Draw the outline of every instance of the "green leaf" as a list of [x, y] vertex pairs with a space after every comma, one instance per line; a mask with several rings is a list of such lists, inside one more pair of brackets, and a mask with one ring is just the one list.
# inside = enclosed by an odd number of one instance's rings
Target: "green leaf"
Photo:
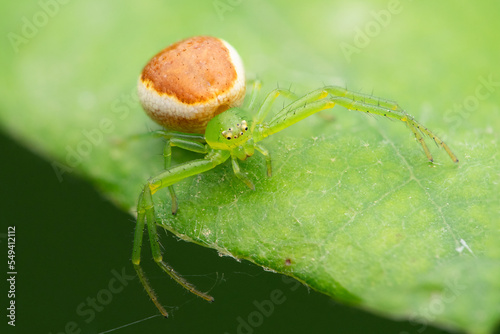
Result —
[[[107, 4], [89, 0], [62, 5], [52, 20], [17, 47], [4, 38], [0, 60], [4, 67], [0, 116], [2, 129], [47, 157], [62, 180], [73, 172], [86, 177], [120, 207], [133, 213], [138, 193], [145, 180], [162, 169], [161, 141], [151, 139], [133, 140], [129, 137], [157, 128], [141, 110], [135, 95], [135, 81], [143, 65], [155, 52], [178, 39], [196, 34], [212, 34], [226, 39], [240, 51], [250, 76], [265, 80], [264, 93], [279, 84], [292, 86], [300, 93], [328, 84], [347, 84], [348, 89], [374, 91], [374, 95], [394, 99], [425, 125], [442, 135], [461, 161], [454, 165], [444, 151], [431, 147], [436, 163], [428, 164], [424, 154], [403, 124], [334, 108], [335, 120], [312, 117], [264, 141], [273, 158], [273, 177], [266, 178], [264, 159], [258, 155], [240, 164], [255, 182], [256, 190], [251, 191], [235, 177], [228, 163], [208, 172], [185, 180], [176, 185], [179, 201], [179, 215], [172, 217], [166, 190], [154, 197], [162, 226], [181, 238], [216, 250], [221, 254], [251, 261], [273, 271], [286, 274], [340, 301], [384, 315], [476, 333], [491, 333], [500, 318], [500, 249], [498, 133], [500, 122], [498, 111], [500, 74], [496, 65], [499, 58], [497, 3], [462, 3], [456, 7], [434, 3], [432, 10], [422, 3], [404, 2], [383, 22], [382, 15], [390, 10], [387, 2], [365, 3], [308, 1], [307, 9], [284, 1], [234, 4], [231, 11], [218, 11], [211, 2], [200, 2], [195, 19], [191, 6], [179, 2]], [[18, 18], [38, 8], [35, 2], [28, 5], [1, 4], [3, 12], [12, 11], [4, 23], [22, 36]], [[189, 161], [198, 155], [176, 151], [175, 162]], [[341, 46], [347, 44], [358, 50], [348, 56]], [[368, 26], [379, 23], [379, 33], [367, 33]]]

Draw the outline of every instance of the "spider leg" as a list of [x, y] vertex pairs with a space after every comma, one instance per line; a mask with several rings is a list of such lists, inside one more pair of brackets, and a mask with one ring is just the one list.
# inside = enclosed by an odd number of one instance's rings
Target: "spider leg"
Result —
[[255, 190], [255, 186], [251, 180], [248, 176], [248, 175], [241, 171], [241, 170], [237, 161], [237, 157], [236, 156], [232, 156], [231, 158], [233, 170], [235, 175], [250, 188], [250, 189]]
[[210, 151], [204, 159], [199, 159], [175, 166], [162, 172], [158, 175], [149, 179], [142, 192], [139, 198], [137, 210], [137, 218], [136, 227], [134, 235], [134, 245], [132, 255], [132, 261], [138, 277], [148, 294], [162, 315], [166, 317], [169, 315], [159, 302], [157, 297], [140, 265], [141, 251], [143, 236], [144, 225], [146, 224], [151, 245], [152, 254], [155, 261], [161, 269], [171, 276], [174, 280], [194, 294], [208, 301], [213, 301], [213, 298], [207, 294], [199, 291], [181, 276], [169, 265], [163, 261], [163, 257], [158, 240], [157, 225], [152, 195], [162, 188], [168, 187], [178, 182], [187, 177], [207, 171], [222, 163], [228, 159], [231, 154], [227, 151]]
[[[408, 125], [412, 131], [415, 135], [418, 141], [421, 143], [430, 161], [433, 161], [432, 156], [430, 156], [430, 152], [426, 151], [427, 148], [421, 135], [419, 131], [428, 136], [435, 142], [438, 147], [442, 147], [447, 153], [454, 162], [459, 162], [458, 158], [454, 154], [448, 146], [447, 144], [431, 131], [427, 128], [418, 123], [414, 118], [407, 114], [407, 120], [402, 120], [407, 122]], [[415, 129], [417, 129], [420, 130], [415, 132]]]
[[[166, 170], [171, 167], [171, 158], [172, 152], [171, 148], [174, 146], [190, 151], [198, 153], [208, 153], [208, 148], [204, 143], [203, 145], [204, 139], [203, 135], [195, 134], [189, 134], [170, 131], [161, 130], [157, 132], [156, 136], [160, 136], [165, 138], [165, 144], [163, 152], [164, 160], [164, 169]], [[168, 189], [170, 193], [172, 201], [172, 214], [176, 215], [178, 207], [177, 197], [173, 186], [169, 186]]]
[[254, 121], [253, 125], [262, 123], [270, 111], [272, 106], [275, 101], [280, 95], [288, 99], [293, 100], [297, 100], [298, 96], [294, 93], [287, 89], [283, 89], [277, 88], [270, 92], [266, 97], [264, 101], [258, 111]]
[[142, 245], [143, 236], [145, 219], [145, 211], [143, 207], [143, 192], [141, 192], [139, 199], [137, 213], [137, 219], [135, 231], [134, 236], [134, 244], [132, 257], [132, 261], [138, 277], [143, 286], [153, 302], [164, 317], [168, 317], [168, 313], [164, 308], [159, 302], [157, 297], [140, 265], [140, 257]]
[[353, 92], [341, 87], [337, 86], [327, 86], [323, 88], [327, 92], [334, 97], [344, 97], [351, 100], [356, 101], [360, 101], [366, 104], [382, 107], [393, 110], [402, 110], [402, 108], [394, 101], [386, 99], [375, 97], [373, 95], [361, 93]]
[[187, 133], [165, 130], [154, 130], [143, 133], [137, 134], [129, 136], [128, 139], [133, 140], [137, 140], [149, 138], [163, 138], [168, 139], [174, 137], [186, 139], [190, 139], [190, 140], [205, 143], [205, 138], [203, 134]]
[[249, 100], [246, 101], [244, 105], [244, 109], [249, 110], [253, 110], [255, 107], [255, 103], [256, 105], [257, 98], [262, 86], [262, 84], [260, 80], [253, 80], [252, 89]]
[[393, 110], [402, 110], [396, 102], [387, 99], [377, 98], [367, 94], [353, 92], [338, 86], [327, 86], [311, 92], [290, 104], [281, 110], [272, 118], [270, 122], [273, 122], [292, 110], [293, 110], [315, 101], [326, 98], [329, 94], [335, 97], [345, 97], [346, 99], [350, 99], [354, 101], [363, 101], [368, 104], [384, 107]]
[[320, 100], [328, 96], [328, 92], [324, 89], [318, 89], [307, 94], [295, 101], [291, 103], [275, 114], [268, 123], [272, 123], [281, 118], [292, 111], [300, 108], [312, 102]]
[[[388, 100], [378, 99], [368, 95], [350, 92], [342, 88], [332, 86], [314, 91], [287, 106], [275, 115], [268, 124], [260, 124], [253, 135], [256, 142], [260, 141], [270, 135], [280, 131], [315, 113], [325, 109], [331, 108], [336, 104], [340, 105], [349, 110], [356, 110], [368, 113], [397, 119], [406, 123], [422, 146], [427, 157], [430, 161], [434, 161], [423, 138], [422, 134], [426, 135], [433, 139], [437, 145], [443, 147], [453, 161], [458, 162], [457, 158], [443, 141], [427, 128], [423, 126], [401, 108], [395, 102]], [[340, 94], [345, 96], [332, 96], [325, 98], [329, 94]], [[356, 100], [359, 98], [363, 100]]]
[[255, 149], [263, 155], [264, 155], [265, 159], [266, 159], [267, 175], [269, 177], [271, 177], [272, 173], [272, 167], [271, 158], [270, 154], [268, 150], [262, 146], [258, 144], [255, 144]]
[[[294, 109], [290, 109], [285, 113], [281, 112], [274, 116], [269, 123], [259, 124], [254, 133], [254, 140], [257, 142], [292, 125], [309, 116], [322, 110], [333, 108], [335, 101], [328, 99], [324, 99], [300, 106]], [[288, 106], [284, 108], [288, 110]]]
[[331, 97], [332, 100], [336, 101], [337, 104], [342, 106], [349, 110], [356, 110], [377, 115], [396, 119], [405, 122], [415, 136], [417, 140], [421, 145], [428, 159], [432, 162], [433, 158], [426, 144], [422, 135], [423, 134], [429, 137], [439, 146], [443, 148], [454, 162], [458, 162], [458, 159], [444, 141], [427, 128], [423, 126], [419, 123], [396, 104], [389, 103], [388, 100], [384, 100], [384, 104], [393, 107], [388, 109], [386, 106], [381, 106], [378, 99], [376, 100], [378, 104], [376, 105], [357, 100], [353, 100], [345, 97]]
[[[167, 139], [165, 143], [163, 152], [164, 160], [164, 170], [170, 169], [171, 165], [171, 161], [172, 147], [170, 139]], [[176, 194], [173, 186], [169, 186], [168, 189], [170, 193], [172, 202], [172, 206], [171, 210], [173, 215], [177, 214], [178, 207], [178, 203]]]

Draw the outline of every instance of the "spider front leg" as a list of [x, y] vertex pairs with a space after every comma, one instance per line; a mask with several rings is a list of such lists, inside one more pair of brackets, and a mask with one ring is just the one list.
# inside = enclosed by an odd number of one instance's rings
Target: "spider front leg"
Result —
[[248, 100], [245, 101], [243, 108], [249, 110], [253, 110], [254, 107], [257, 102], [257, 98], [262, 87], [262, 84], [260, 80], [256, 79], [248, 82], [252, 82], [252, 90], [250, 95], [249, 96]]
[[[369, 103], [359, 100], [354, 100], [343, 97], [333, 97], [333, 99], [340, 105], [349, 110], [356, 110], [377, 115], [396, 119], [405, 122], [415, 136], [417, 140], [421, 145], [429, 161], [433, 163], [433, 158], [425, 142], [424, 137], [425, 135], [431, 138], [438, 146], [443, 148], [456, 164], [459, 160], [451, 150], [446, 143], [430, 130], [415, 120], [412, 116], [408, 114], [396, 104], [392, 106], [396, 109], [390, 109], [380, 104], [375, 104]], [[390, 101], [384, 100], [384, 104]]]
[[389, 100], [376, 97], [367, 94], [352, 92], [340, 87], [334, 86], [329, 86], [324, 88], [330, 94], [336, 99], [337, 103], [349, 110], [356, 110], [368, 113], [372, 113], [377, 115], [391, 118], [395, 118], [406, 123], [422, 147], [428, 159], [432, 162], [433, 158], [426, 144], [422, 135], [430, 137], [437, 145], [445, 149], [451, 159], [455, 162], [459, 161], [448, 146], [440, 138], [427, 128], [416, 121], [412, 116], [408, 114], [394, 101]]
[[[164, 169], [166, 170], [171, 167], [171, 163], [172, 147], [175, 146], [190, 151], [198, 153], [207, 153], [207, 148], [204, 143], [204, 139], [203, 135], [195, 134], [177, 133], [179, 132], [167, 131], [162, 130], [157, 133], [166, 139], [163, 153], [164, 159]], [[176, 194], [173, 186], [169, 186], [168, 189], [170, 193], [172, 201], [172, 214], [177, 214], [178, 204]]]
[[[254, 119], [254, 123], [261, 123], [265, 118], [271, 109], [272, 106], [275, 101], [280, 95], [290, 100], [294, 100], [299, 99], [297, 95], [288, 89], [277, 88], [271, 91], [266, 97], [264, 101], [261, 105]], [[243, 109], [250, 110], [256, 109], [257, 99], [259, 93], [262, 87], [260, 80], [255, 80], [253, 83], [251, 92], [250, 97], [243, 107]]]
[[251, 132], [255, 127], [255, 125], [263, 122], [266, 117], [269, 113], [274, 102], [280, 95], [287, 99], [293, 100], [297, 100], [298, 96], [294, 93], [287, 89], [283, 89], [277, 88], [270, 92], [266, 97], [264, 101], [259, 109], [257, 113], [254, 121], [252, 125]]
[[164, 171], [158, 175], [149, 179], [139, 197], [137, 209], [137, 220], [134, 238], [134, 243], [132, 257], [132, 261], [139, 279], [148, 294], [162, 315], [167, 317], [168, 313], [160, 303], [154, 291], [148, 281], [145, 274], [140, 265], [141, 249], [142, 245], [144, 224], [148, 225], [147, 226], [153, 257], [158, 266], [182, 286], [196, 295], [208, 301], [213, 301], [213, 298], [207, 294], [199, 291], [191, 284], [179, 275], [171, 266], [164, 262], [159, 243], [158, 238], [156, 218], [153, 199], [152, 195], [162, 188], [168, 187], [182, 180], [187, 177], [207, 171], [222, 163], [228, 159], [230, 155], [228, 151], [219, 151], [211, 150], [204, 159], [200, 159], [178, 165]]
[[[301, 106], [296, 106], [298, 105], [297, 101], [289, 105], [275, 115], [269, 123], [257, 124], [254, 134], [254, 140], [257, 142], [294, 124], [322, 110], [329, 109], [335, 105], [335, 102], [331, 100], [325, 99], [305, 104], [304, 100], [309, 100], [312, 98], [306, 95], [304, 98], [299, 99]], [[325, 94], [321, 93], [315, 96], [315, 98], [320, 98]], [[283, 110], [287, 110], [284, 113]]]
[[[336, 104], [343, 106], [349, 110], [356, 110], [364, 112], [397, 119], [406, 123], [410, 129], [422, 146], [428, 159], [432, 162], [433, 159], [422, 135], [426, 135], [433, 139], [437, 145], [443, 147], [453, 161], [458, 162], [457, 158], [446, 144], [441, 139], [428, 129], [419, 123], [402, 109], [400, 108], [398, 104], [390, 100], [380, 99], [364, 94], [350, 92], [343, 88], [332, 86], [327, 87], [314, 91], [285, 107], [274, 116], [268, 124], [263, 124], [259, 125], [254, 137], [257, 141], [261, 140], [270, 135], [280, 131], [317, 112], [322, 110], [331, 108]], [[339, 94], [332, 96], [327, 96], [330, 94]]]

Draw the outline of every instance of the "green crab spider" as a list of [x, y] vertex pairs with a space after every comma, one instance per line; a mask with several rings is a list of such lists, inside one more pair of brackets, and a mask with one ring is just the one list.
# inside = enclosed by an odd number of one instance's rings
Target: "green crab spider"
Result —
[[[176, 214], [179, 205], [172, 185], [188, 177], [208, 171], [230, 159], [235, 176], [251, 189], [256, 190], [253, 182], [240, 168], [238, 162], [252, 156], [257, 151], [265, 157], [268, 177], [272, 172], [271, 155], [260, 143], [264, 139], [318, 112], [339, 105], [348, 110], [354, 110], [398, 120], [404, 122], [421, 145], [429, 161], [434, 160], [423, 138], [428, 135], [438, 146], [443, 148], [454, 162], [458, 162], [457, 158], [443, 141], [431, 131], [419, 123], [395, 102], [365, 94], [353, 92], [339, 86], [326, 86], [300, 97], [289, 90], [278, 88], [268, 93], [261, 105], [257, 107], [257, 98], [261, 85], [259, 81], [254, 82], [251, 94], [245, 105], [241, 106], [245, 92], [245, 81], [240, 58], [232, 47], [224, 41], [216, 38], [202, 36], [188, 39], [172, 45], [155, 56], [144, 69], [140, 77], [138, 87], [140, 100], [147, 113], [167, 129], [154, 132], [154, 135], [165, 138], [164, 161], [164, 171], [148, 179], [139, 197], [132, 260], [139, 279], [150, 297], [162, 315], [167, 317], [168, 313], [159, 301], [140, 265], [144, 226], [147, 226], [154, 261], [179, 284], [196, 295], [208, 301], [214, 301], [211, 296], [196, 289], [164, 261], [158, 240], [153, 195], [163, 188], [168, 188], [172, 199], [172, 213]], [[202, 158], [171, 167], [171, 150], [173, 146], [206, 155]], [[278, 96], [282, 96], [290, 102], [266, 121]]]

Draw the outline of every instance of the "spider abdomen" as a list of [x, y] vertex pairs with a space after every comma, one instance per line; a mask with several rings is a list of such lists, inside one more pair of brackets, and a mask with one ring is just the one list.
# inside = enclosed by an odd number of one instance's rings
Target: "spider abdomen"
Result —
[[138, 80], [138, 94], [142, 105], [149, 117], [167, 129], [191, 133], [204, 133], [209, 120], [229, 108], [241, 105], [245, 95], [245, 76], [242, 61], [236, 50], [226, 42], [217, 38], [205, 36], [197, 36], [180, 41], [166, 48], [153, 57], [144, 68]]

